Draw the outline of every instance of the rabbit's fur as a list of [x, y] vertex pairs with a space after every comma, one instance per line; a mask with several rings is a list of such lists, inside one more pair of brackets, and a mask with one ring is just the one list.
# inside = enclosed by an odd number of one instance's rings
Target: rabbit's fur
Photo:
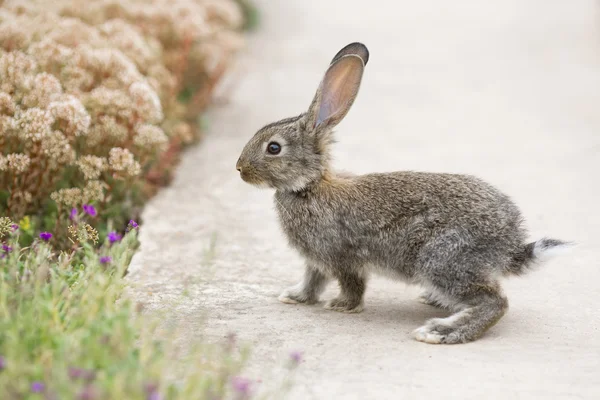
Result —
[[284, 303], [316, 303], [329, 280], [336, 279], [342, 291], [338, 297], [326, 303], [326, 308], [344, 312], [361, 312], [368, 274], [373, 272], [424, 286], [427, 290], [420, 301], [445, 308], [455, 312], [451, 317], [432, 319], [415, 331], [415, 339], [430, 343], [460, 343], [475, 340], [499, 320], [507, 310], [508, 302], [501, 289], [499, 279], [502, 275], [522, 274], [544, 250], [565, 245], [560, 240], [544, 239], [527, 244], [522, 215], [509, 197], [477, 178], [465, 175], [412, 172], [376, 173], [359, 176], [340, 175], [333, 172], [329, 164], [332, 129], [347, 113], [357, 94], [369, 52], [361, 43], [352, 43], [341, 50], [332, 61], [307, 113], [265, 126], [246, 144], [237, 165], [243, 179], [251, 184], [275, 188], [275, 203], [283, 229], [290, 242], [306, 259], [306, 272], [301, 283], [284, 291], [279, 298]]

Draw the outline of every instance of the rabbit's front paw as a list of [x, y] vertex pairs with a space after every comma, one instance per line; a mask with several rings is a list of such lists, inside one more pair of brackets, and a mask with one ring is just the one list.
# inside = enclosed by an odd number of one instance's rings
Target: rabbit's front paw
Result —
[[297, 285], [287, 288], [282, 292], [278, 298], [280, 302], [288, 304], [295, 304], [300, 303], [313, 304], [317, 302], [317, 300], [307, 295], [302, 289], [299, 285]]
[[360, 313], [364, 309], [362, 301], [358, 300], [354, 301], [344, 298], [336, 298], [327, 302], [324, 308], [335, 311], [349, 313]]

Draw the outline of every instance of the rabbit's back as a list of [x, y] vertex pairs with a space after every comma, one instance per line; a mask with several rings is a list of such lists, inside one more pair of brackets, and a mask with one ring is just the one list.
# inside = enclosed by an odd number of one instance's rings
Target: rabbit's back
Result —
[[412, 172], [395, 172], [343, 177], [329, 177], [308, 191], [297, 193], [277, 191], [276, 204], [283, 229], [292, 245], [314, 263], [326, 265], [338, 264], [350, 268], [370, 264], [406, 278], [414, 278], [419, 268], [437, 255], [436, 251], [449, 252], [444, 246], [462, 251], [476, 250], [495, 254], [498, 262], [506, 262], [522, 247], [525, 237], [520, 212], [509, 198], [492, 186], [475, 177], [465, 175]]

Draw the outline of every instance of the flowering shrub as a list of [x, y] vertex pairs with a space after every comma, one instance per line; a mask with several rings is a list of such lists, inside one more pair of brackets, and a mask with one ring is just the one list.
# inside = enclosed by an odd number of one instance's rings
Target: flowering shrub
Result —
[[234, 0], [98, 0], [91, 2], [80, 0], [8, 0], [0, 3], [0, 214], [20, 220], [26, 215], [33, 216], [31, 224], [56, 233], [55, 247], [66, 248], [71, 244], [64, 240], [72, 208], [85, 205], [98, 206], [100, 221], [112, 220], [119, 229], [123, 229], [129, 216], [136, 215], [144, 199], [153, 192], [155, 183], [164, 183], [179, 147], [198, 137], [196, 119], [241, 41], [238, 29], [243, 23], [241, 11]]
[[26, 398], [31, 393], [41, 393], [48, 399], [113, 399], [208, 398], [211, 390], [222, 398], [225, 393], [236, 389], [227, 382], [237, 375], [246, 357], [244, 350], [228, 344], [217, 351], [192, 352], [185, 373], [186, 381], [179, 386], [167, 381], [166, 369], [176, 350], [169, 347], [168, 342], [157, 339], [153, 331], [154, 323], [146, 317], [140, 318], [135, 304], [123, 295], [123, 275], [135, 247], [137, 230], [133, 228], [119, 242], [103, 244], [97, 252], [88, 241], [81, 241], [76, 251], [54, 256], [52, 248], [46, 241], [54, 238], [39, 237], [29, 250], [20, 248], [18, 237], [21, 233], [6, 217], [0, 220], [0, 240], [5, 244], [0, 254], [0, 398], [8, 400]]
[[[21, 248], [19, 237], [24, 230], [5, 217], [0, 218], [0, 362], [0, 398], [9, 400], [27, 398], [32, 394], [41, 394], [46, 399], [144, 399], [149, 400], [172, 399], [251, 399], [258, 393], [258, 383], [239, 375], [248, 355], [247, 349], [236, 344], [235, 336], [230, 335], [224, 343], [182, 349], [175, 346], [169, 334], [158, 335], [159, 316], [152, 320], [148, 315], [139, 315], [143, 308], [129, 299], [124, 293], [125, 282], [122, 278], [137, 244], [138, 223], [130, 220], [127, 233], [112, 240], [109, 236], [98, 249], [92, 245], [98, 239], [94, 229], [84, 222], [87, 214], [83, 212], [77, 214], [78, 226], [84, 226], [72, 238], [76, 245], [73, 250], [55, 255], [49, 242], [55, 239], [49, 232], [40, 233], [29, 248]], [[293, 372], [301, 361], [302, 353], [292, 352], [283, 379], [269, 398], [281, 399], [290, 387]], [[178, 365], [177, 371], [173, 374], [173, 365]]]

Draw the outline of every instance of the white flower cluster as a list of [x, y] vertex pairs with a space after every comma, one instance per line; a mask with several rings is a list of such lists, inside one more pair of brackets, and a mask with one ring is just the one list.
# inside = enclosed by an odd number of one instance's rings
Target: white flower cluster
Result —
[[[207, 87], [203, 81], [209, 76], [216, 60], [228, 59], [242, 44], [239, 28], [243, 22], [240, 8], [235, 0], [56, 0], [0, 0], [0, 187], [12, 186], [10, 202], [15, 203], [18, 197], [33, 208], [42, 204], [49, 195], [60, 204], [75, 206], [86, 200], [105, 198], [106, 179], [134, 179], [169, 146], [169, 141], [190, 142], [195, 137], [193, 123], [182, 116], [193, 114], [178, 97], [182, 91]], [[66, 184], [74, 187], [56, 190]], [[66, 171], [78, 171], [75, 175]]]

